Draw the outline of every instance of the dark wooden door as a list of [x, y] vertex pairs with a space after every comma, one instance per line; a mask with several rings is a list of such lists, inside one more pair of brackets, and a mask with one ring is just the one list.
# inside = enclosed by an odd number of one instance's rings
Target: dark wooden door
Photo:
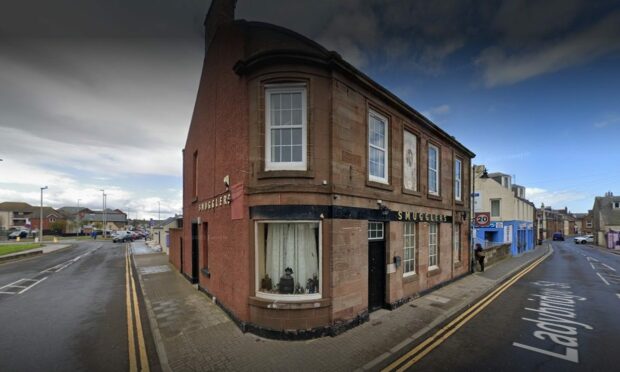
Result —
[[369, 240], [369, 250], [368, 254], [369, 260], [368, 289], [369, 287], [369, 312], [377, 310], [383, 307], [385, 303], [386, 271], [385, 246], [385, 240]]
[[197, 283], [199, 278], [198, 279], [199, 273], [199, 235], [198, 224], [194, 223], [192, 225], [192, 253], [191, 257], [192, 261], [192, 277], [191, 279], [193, 283]]

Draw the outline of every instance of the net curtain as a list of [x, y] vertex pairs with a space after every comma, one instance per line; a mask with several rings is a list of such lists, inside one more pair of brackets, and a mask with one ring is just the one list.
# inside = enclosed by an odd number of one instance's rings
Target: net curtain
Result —
[[316, 275], [318, 278], [318, 253], [314, 229], [316, 225], [304, 223], [294, 223], [290, 224], [282, 223], [273, 223], [268, 225], [267, 236], [266, 263], [266, 271], [276, 284], [284, 274], [287, 267], [292, 268], [295, 287], [299, 284], [304, 289], [308, 280]]

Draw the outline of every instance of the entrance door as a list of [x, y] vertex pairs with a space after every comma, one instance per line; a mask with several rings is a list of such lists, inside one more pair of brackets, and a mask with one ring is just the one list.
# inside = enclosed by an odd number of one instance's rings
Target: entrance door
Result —
[[191, 255], [192, 263], [192, 275], [191, 279], [192, 283], [197, 283], [199, 278], [199, 235], [198, 224], [192, 222], [192, 257]]
[[386, 258], [385, 260], [386, 249], [384, 235], [384, 224], [379, 222], [369, 222], [369, 248], [368, 252], [369, 264], [368, 282], [369, 294], [369, 300], [368, 311], [371, 312], [379, 309], [383, 307], [385, 303], [386, 271]]

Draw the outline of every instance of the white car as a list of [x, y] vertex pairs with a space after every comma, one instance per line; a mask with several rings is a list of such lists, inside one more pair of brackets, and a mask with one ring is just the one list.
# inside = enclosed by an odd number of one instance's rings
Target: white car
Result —
[[574, 238], [574, 242], [577, 244], [582, 244], [593, 243], [593, 235], [587, 235], [583, 236], [579, 236]]

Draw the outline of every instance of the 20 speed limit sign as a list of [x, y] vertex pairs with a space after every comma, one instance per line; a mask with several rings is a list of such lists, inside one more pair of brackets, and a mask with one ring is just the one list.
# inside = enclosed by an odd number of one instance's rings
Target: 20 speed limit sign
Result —
[[475, 216], [475, 224], [478, 226], [486, 226], [490, 224], [490, 213], [486, 212], [482, 212], [480, 213], [476, 213]]

